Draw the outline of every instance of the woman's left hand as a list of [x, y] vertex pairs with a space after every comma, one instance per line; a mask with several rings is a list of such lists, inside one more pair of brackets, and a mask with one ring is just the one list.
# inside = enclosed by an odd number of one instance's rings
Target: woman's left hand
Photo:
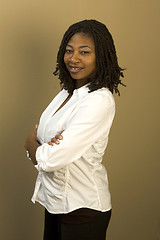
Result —
[[58, 141], [63, 139], [62, 132], [63, 134], [64, 130], [59, 133], [61, 134], [58, 134], [54, 137], [52, 138], [50, 142], [47, 143], [52, 146], [55, 144], [58, 144], [56, 145], [60, 144], [60, 141]]

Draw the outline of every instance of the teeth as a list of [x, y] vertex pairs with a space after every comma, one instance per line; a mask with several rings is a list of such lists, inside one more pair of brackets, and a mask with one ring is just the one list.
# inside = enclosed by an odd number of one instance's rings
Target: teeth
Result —
[[69, 66], [69, 71], [73, 72], [71, 73], [76, 73], [80, 72], [82, 68], [78, 67], [75, 67]]

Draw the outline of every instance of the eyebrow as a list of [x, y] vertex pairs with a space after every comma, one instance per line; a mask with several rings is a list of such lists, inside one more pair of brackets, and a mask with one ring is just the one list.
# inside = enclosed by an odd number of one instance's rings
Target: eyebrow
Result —
[[[78, 47], [81, 48], [86, 48], [86, 47], [91, 49], [89, 46], [85, 45], [83, 46]], [[67, 45], [67, 46], [72, 48], [74, 47], [68, 44]]]

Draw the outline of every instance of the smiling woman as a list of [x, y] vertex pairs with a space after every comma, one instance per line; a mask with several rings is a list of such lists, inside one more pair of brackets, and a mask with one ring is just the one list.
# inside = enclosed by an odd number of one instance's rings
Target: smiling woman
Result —
[[[119, 85], [125, 86], [121, 81], [120, 77], [123, 77], [123, 70], [119, 67], [115, 48], [113, 39], [109, 31], [106, 26], [102, 23], [95, 20], [85, 20], [71, 25], [64, 35], [58, 52], [57, 59], [57, 64], [55, 72], [54, 70], [54, 75], [58, 75], [62, 86], [62, 88], [66, 89], [71, 95], [76, 87], [76, 83], [70, 74], [65, 64], [64, 60], [64, 56], [66, 52], [66, 49], [72, 52], [74, 50], [71, 48], [68, 49], [67, 46], [74, 36], [80, 34], [84, 36], [88, 37], [88, 41], [90, 38], [90, 44], [94, 44], [93, 48], [95, 52], [96, 69], [91, 76], [88, 76], [88, 80], [89, 84], [88, 86], [90, 91], [93, 91], [103, 87], [107, 88], [113, 93], [114, 91], [120, 95], [119, 88], [118, 90]], [[80, 43], [84, 46], [89, 46], [84, 43]], [[84, 55], [85, 53], [83, 50], [82, 52]], [[87, 48], [87, 53], [89, 51]]]
[[71, 25], [64, 35], [57, 56], [57, 65], [54, 74], [59, 76], [60, 82], [62, 89], [45, 110], [42, 115], [38, 126], [33, 133], [29, 134], [25, 143], [25, 147], [30, 158], [39, 172], [37, 179], [34, 193], [32, 199], [33, 203], [38, 202], [45, 207], [45, 219], [44, 240], [70, 240], [74, 239], [79, 240], [105, 240], [106, 236], [106, 232], [111, 216], [111, 200], [106, 169], [102, 163], [103, 156], [107, 145], [109, 133], [115, 113], [115, 102], [112, 94], [115, 90], [119, 95], [118, 85], [122, 83], [119, 77], [123, 76], [122, 70], [118, 65], [116, 53], [112, 37], [105, 25], [95, 20], [85, 20]]
[[76, 88], [78, 88], [84, 85], [89, 82], [88, 81], [89, 77], [93, 74], [96, 68], [96, 61], [95, 48], [94, 43], [92, 39], [89, 35], [82, 33], [78, 33], [72, 36], [66, 47], [65, 55], [64, 56], [64, 60], [66, 67], [70, 74], [72, 78], [76, 80]]

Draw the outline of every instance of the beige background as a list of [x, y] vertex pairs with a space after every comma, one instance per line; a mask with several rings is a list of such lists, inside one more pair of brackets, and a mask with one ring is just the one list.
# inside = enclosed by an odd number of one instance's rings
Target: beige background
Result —
[[45, 1], [37, 0], [0, 0], [0, 75], [0, 110], [1, 114], [0, 121], [0, 152], [1, 156], [0, 181], [1, 188], [0, 201], [0, 239], [7, 240], [42, 240], [44, 210], [39, 204], [33, 205], [30, 200], [32, 194], [37, 173], [30, 161], [26, 159], [23, 146], [25, 137], [39, 120], [40, 114], [59, 90], [58, 80], [52, 76], [55, 65], [57, 50], [63, 34], [70, 24], [80, 20], [93, 18], [103, 22], [108, 26], [114, 38], [121, 67], [126, 67], [125, 78], [126, 88], [121, 87], [121, 97], [116, 97], [117, 108], [116, 115], [110, 136], [110, 141], [105, 156], [104, 162], [108, 170], [110, 189], [112, 193], [113, 212], [107, 236], [107, 240], [160, 240], [160, 222], [159, 165], [159, 129], [160, 118], [159, 109], [160, 73], [159, 60], [160, 54], [160, 32], [159, 28], [160, 16], [159, 9], [160, 5], [158, 0], [89, 0], [73, 1], [49, 0]]

